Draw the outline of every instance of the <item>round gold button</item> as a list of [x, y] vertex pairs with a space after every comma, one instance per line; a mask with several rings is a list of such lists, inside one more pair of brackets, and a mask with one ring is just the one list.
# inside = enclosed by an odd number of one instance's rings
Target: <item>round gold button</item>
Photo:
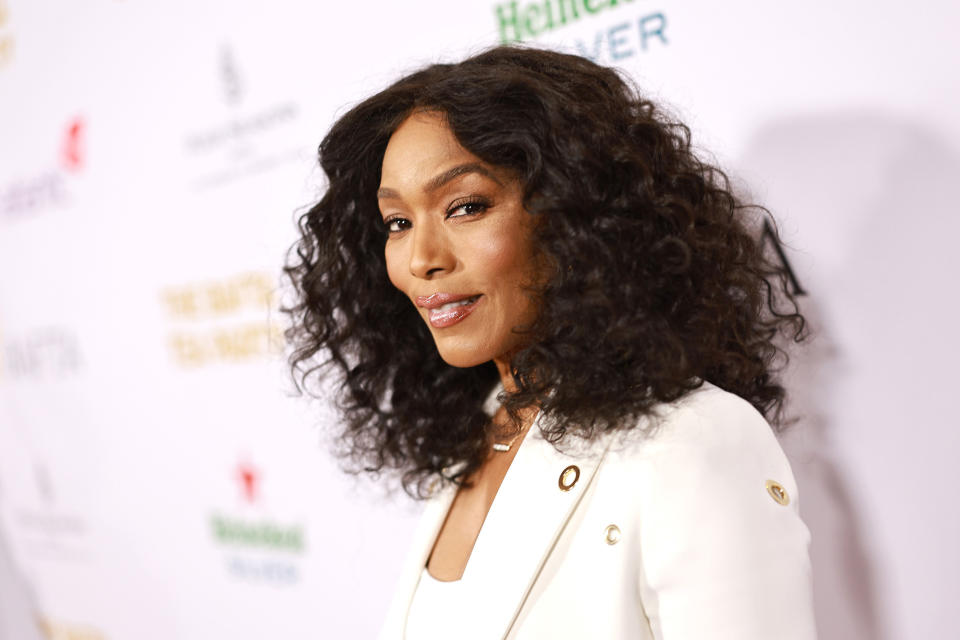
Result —
[[569, 491], [577, 482], [580, 476], [580, 469], [575, 465], [570, 465], [561, 472], [558, 483], [559, 487], [562, 491]]
[[606, 527], [605, 532], [605, 540], [608, 545], [613, 545], [620, 541], [621, 536], [621, 532], [618, 526], [614, 524], [611, 524]]
[[790, 500], [789, 496], [783, 486], [775, 481], [771, 480], [766, 480], [766, 489], [773, 499], [780, 505], [787, 505]]

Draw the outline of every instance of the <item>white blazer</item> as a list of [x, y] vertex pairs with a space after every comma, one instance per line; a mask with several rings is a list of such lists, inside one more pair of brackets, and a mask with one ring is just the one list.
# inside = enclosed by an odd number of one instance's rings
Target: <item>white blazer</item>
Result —
[[[540, 415], [521, 444], [489, 511], [471, 556], [498, 557], [496, 581], [485, 588], [482, 622], [467, 629], [450, 629], [450, 638], [514, 639], [749, 640], [811, 640], [816, 639], [808, 548], [811, 534], [798, 513], [798, 492], [788, 460], [766, 421], [747, 401], [707, 383], [673, 404], [662, 406], [657, 419], [644, 421], [656, 429], [646, 439], [637, 431], [595, 440], [587, 451], [560, 452], [539, 434]], [[429, 499], [380, 636], [381, 640], [402, 640], [406, 616], [422, 570], [457, 489], [447, 486]]]

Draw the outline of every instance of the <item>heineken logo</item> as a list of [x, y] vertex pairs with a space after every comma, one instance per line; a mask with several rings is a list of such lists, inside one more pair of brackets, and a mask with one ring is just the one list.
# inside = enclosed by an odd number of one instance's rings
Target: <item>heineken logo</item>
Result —
[[624, 4], [632, 2], [632, 0], [541, 0], [537, 2], [522, 3], [515, 0], [495, 4], [495, 11], [501, 43], [506, 44], [532, 38], [574, 22], [588, 15], [597, 14]]
[[284, 525], [269, 521], [252, 521], [215, 514], [210, 517], [210, 523], [213, 536], [220, 544], [241, 547], [256, 548], [297, 553], [303, 552], [305, 546], [303, 528], [299, 525]]
[[226, 571], [233, 577], [252, 584], [293, 585], [301, 580], [301, 556], [306, 552], [306, 528], [302, 522], [279, 521], [265, 516], [260, 504], [266, 496], [261, 491], [265, 474], [261, 467], [244, 456], [233, 468], [231, 475], [238, 498], [242, 501], [239, 513], [228, 510], [217, 510], [209, 515], [208, 522], [210, 534], [215, 544], [223, 553], [222, 557]]

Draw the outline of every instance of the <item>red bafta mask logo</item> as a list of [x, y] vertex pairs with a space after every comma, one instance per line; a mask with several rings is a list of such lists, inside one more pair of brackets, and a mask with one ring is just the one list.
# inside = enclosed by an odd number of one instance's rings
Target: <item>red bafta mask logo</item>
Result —
[[85, 120], [80, 117], [75, 117], [68, 125], [63, 141], [61, 152], [61, 161], [63, 166], [66, 170], [76, 172], [83, 168], [85, 156], [84, 142]]
[[248, 502], [254, 502], [256, 498], [259, 473], [249, 462], [241, 462], [236, 469], [236, 475], [242, 490], [244, 496]]

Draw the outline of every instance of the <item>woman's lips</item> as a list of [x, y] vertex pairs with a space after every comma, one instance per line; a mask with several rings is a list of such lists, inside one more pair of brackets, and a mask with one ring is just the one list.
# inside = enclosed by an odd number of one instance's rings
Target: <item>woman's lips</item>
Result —
[[443, 328], [451, 326], [459, 322], [468, 316], [476, 307], [482, 298], [482, 294], [454, 302], [450, 302], [436, 308], [428, 309], [428, 317], [430, 325], [435, 328]]

